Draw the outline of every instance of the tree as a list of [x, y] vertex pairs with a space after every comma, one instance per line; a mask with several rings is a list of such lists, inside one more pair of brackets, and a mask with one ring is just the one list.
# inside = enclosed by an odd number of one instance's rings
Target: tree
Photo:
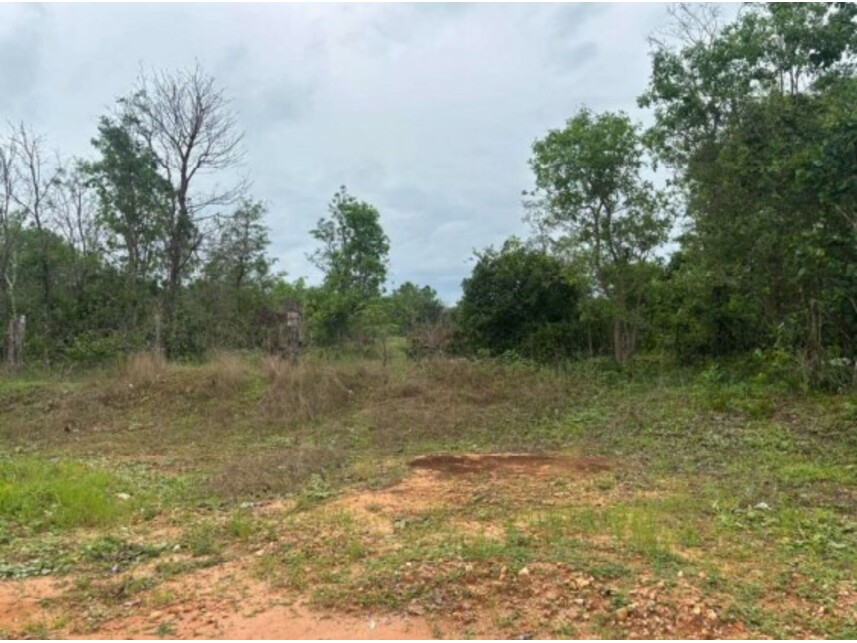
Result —
[[249, 282], [258, 284], [268, 277], [273, 262], [266, 254], [269, 244], [268, 229], [263, 220], [267, 211], [264, 203], [245, 200], [231, 215], [219, 221], [214, 245], [211, 250], [205, 272], [209, 278], [227, 281], [236, 294], [236, 304], [240, 307], [240, 295], [244, 286]]
[[411, 332], [420, 325], [437, 323], [445, 309], [435, 290], [428, 285], [421, 288], [409, 281], [405, 281], [389, 295], [389, 300], [392, 318], [399, 333], [406, 335]]
[[2, 278], [0, 289], [4, 295], [4, 307], [8, 312], [3, 318], [4, 323], [2, 327], [6, 333], [6, 363], [9, 368], [17, 368], [20, 364], [21, 352], [25, 322], [18, 314], [17, 297], [18, 270], [19, 260], [18, 241], [23, 225], [23, 213], [16, 206], [16, 191], [18, 187], [18, 148], [17, 139], [10, 134], [0, 140], [0, 242], [0, 270]]
[[136, 137], [134, 120], [127, 114], [118, 120], [103, 116], [98, 127], [98, 136], [91, 142], [100, 155], [98, 160], [84, 164], [83, 168], [96, 191], [99, 204], [99, 219], [108, 232], [107, 249], [116, 254], [126, 276], [126, 287], [133, 296], [129, 299], [128, 323], [131, 329], [136, 331], [140, 322], [140, 313], [152, 293], [152, 281], [163, 272], [166, 263], [163, 251], [169, 241], [167, 228], [171, 203], [171, 185], [158, 171], [158, 163], [152, 151], [141, 138]]
[[[843, 4], [755, 5], [709, 38], [676, 47], [666, 42], [656, 43], [650, 84], [639, 103], [655, 109], [656, 124], [647, 136], [660, 158], [673, 166], [686, 198], [690, 227], [682, 246], [687, 258], [673, 282], [692, 285], [720, 294], [712, 300], [705, 293], [685, 292], [686, 301], [707, 301], [719, 311], [706, 317], [718, 320], [717, 327], [744, 327], [730, 347], [717, 340], [710, 350], [746, 350], [748, 336], [759, 347], [777, 346], [801, 353], [811, 368], [811, 384], [819, 383], [826, 357], [857, 359], [855, 309], [847, 294], [857, 289], [857, 247], [852, 217], [853, 138], [845, 146], [840, 135], [848, 130], [855, 83], [853, 61], [857, 33], [855, 5]], [[752, 332], [745, 330], [752, 319]]]
[[170, 197], [165, 222], [165, 262], [164, 319], [169, 333], [173, 334], [177, 300], [181, 286], [204, 239], [202, 226], [211, 214], [210, 208], [232, 204], [244, 191], [243, 182], [231, 188], [200, 189], [201, 177], [206, 173], [227, 170], [236, 166], [242, 159], [241, 144], [243, 137], [224, 91], [216, 86], [213, 78], [197, 66], [190, 71], [160, 72], [141, 76], [137, 92], [120, 101], [128, 122], [133, 125], [135, 133], [145, 143], [161, 174], [170, 186]]
[[349, 195], [343, 185], [334, 196], [329, 206], [329, 218], [322, 218], [311, 232], [312, 236], [322, 244], [309, 258], [325, 274], [323, 288], [326, 293], [318, 308], [321, 334], [329, 340], [343, 339], [348, 332], [356, 314], [365, 306], [380, 296], [387, 272], [389, 241], [380, 224], [380, 216], [376, 208]]
[[619, 364], [625, 363], [634, 353], [646, 275], [643, 267], [658, 247], [666, 241], [670, 225], [665, 194], [640, 176], [649, 167], [637, 128], [624, 113], [606, 113], [597, 115], [584, 108], [566, 123], [565, 128], [550, 131], [544, 138], [535, 142], [530, 163], [535, 175], [536, 189], [532, 195], [541, 203], [538, 218], [557, 235], [555, 245], [583, 259], [601, 295], [607, 298], [612, 308], [614, 357]]
[[462, 282], [463, 294], [457, 309], [458, 331], [464, 344], [472, 350], [483, 349], [494, 355], [515, 351], [528, 357], [547, 360], [570, 355], [583, 346], [583, 334], [578, 322], [582, 288], [570, 278], [560, 260], [542, 252], [528, 248], [516, 239], [506, 240], [500, 251], [490, 248], [479, 254], [471, 275]]
[[51, 321], [53, 280], [48, 245], [49, 219], [53, 204], [54, 193], [57, 188], [62, 170], [58, 160], [50, 160], [45, 149], [44, 138], [35, 134], [22, 123], [13, 129], [12, 138], [17, 149], [17, 177], [18, 189], [12, 194], [26, 221], [38, 231], [38, 238], [43, 245], [39, 251], [38, 268], [41, 287], [41, 301], [43, 331], [46, 336], [50, 336], [52, 329]]
[[259, 345], [260, 333], [254, 318], [254, 311], [269, 304], [276, 277], [270, 273], [275, 261], [266, 255], [269, 244], [268, 229], [264, 222], [266, 209], [263, 203], [245, 200], [229, 216], [219, 218], [201, 275], [191, 286], [192, 305], [196, 307], [196, 316], [209, 320], [205, 325], [206, 345], [229, 345], [249, 348]]

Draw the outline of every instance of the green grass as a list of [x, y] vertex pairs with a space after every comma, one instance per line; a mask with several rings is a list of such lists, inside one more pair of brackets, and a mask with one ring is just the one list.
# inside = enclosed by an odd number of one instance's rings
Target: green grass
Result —
[[29, 526], [37, 531], [50, 528], [101, 527], [112, 525], [133, 511], [137, 505], [123, 481], [113, 473], [80, 463], [64, 461], [53, 461], [29, 457], [25, 458], [6, 458], [0, 459], [0, 521]]

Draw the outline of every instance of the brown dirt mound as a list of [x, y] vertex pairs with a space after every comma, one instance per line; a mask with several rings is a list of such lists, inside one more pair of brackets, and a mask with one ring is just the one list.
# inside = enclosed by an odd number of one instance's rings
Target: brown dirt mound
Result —
[[608, 470], [610, 466], [607, 458], [591, 457], [553, 456], [534, 454], [504, 454], [464, 455], [436, 454], [416, 458], [409, 463], [412, 468], [427, 469], [445, 474], [458, 475], [492, 472], [505, 474], [528, 473], [550, 470], [555, 471], [590, 473]]

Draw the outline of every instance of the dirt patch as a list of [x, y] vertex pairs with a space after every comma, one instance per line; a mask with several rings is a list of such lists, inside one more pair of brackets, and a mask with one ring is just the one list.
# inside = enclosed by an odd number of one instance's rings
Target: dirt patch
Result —
[[383, 534], [393, 533], [393, 521], [400, 517], [458, 504], [463, 491], [449, 479], [444, 479], [432, 470], [420, 470], [414, 472], [401, 482], [387, 489], [362, 492], [347, 495], [331, 503], [331, 509], [343, 509], [354, 514], [360, 522]]
[[[542, 485], [547, 478], [576, 478], [596, 474], [610, 469], [610, 461], [605, 458], [527, 454], [474, 454], [458, 455], [436, 454], [417, 458], [408, 463], [412, 471], [402, 482], [386, 489], [367, 491], [349, 494], [331, 503], [332, 509], [343, 509], [354, 514], [360, 522], [381, 533], [390, 534], [397, 519], [438, 509], [463, 507], [475, 497], [497, 494], [498, 502], [504, 502], [519, 493], [543, 495]], [[503, 531], [495, 527], [491, 532], [498, 535]], [[466, 484], [461, 484], [461, 477], [469, 478]]]
[[33, 625], [45, 620], [54, 615], [42, 607], [43, 602], [59, 595], [60, 591], [55, 580], [47, 578], [35, 578], [19, 581], [0, 581], [0, 637], [5, 629], [13, 632], [25, 630], [28, 626]]
[[554, 456], [534, 454], [492, 454], [476, 455], [472, 454], [462, 455], [437, 454], [416, 458], [408, 464], [414, 469], [426, 469], [450, 475], [465, 475], [481, 473], [495, 473], [511, 475], [538, 473], [557, 473], [561, 472], [596, 473], [610, 469], [610, 463], [606, 458], [592, 457]]
[[160, 606], [148, 604], [130, 605], [126, 613], [86, 633], [86, 638], [151, 638], [161, 632], [172, 638], [215, 639], [375, 639], [431, 638], [431, 631], [425, 620], [408, 616], [354, 615], [320, 611], [308, 607], [299, 601], [291, 603], [266, 583], [252, 577], [248, 572], [251, 567], [248, 559], [244, 558], [194, 573], [164, 584], [160, 590], [176, 597], [170, 604]]

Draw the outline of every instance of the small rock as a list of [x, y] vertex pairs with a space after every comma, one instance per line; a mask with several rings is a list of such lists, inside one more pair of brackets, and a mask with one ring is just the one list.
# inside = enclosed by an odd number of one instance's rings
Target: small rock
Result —
[[367, 625], [368, 629], [373, 630], [376, 628], [376, 624], [375, 620], [370, 620]]
[[508, 569], [506, 566], [502, 566], [499, 573], [499, 579], [503, 581], [506, 577], [508, 573]]
[[763, 502], [760, 502], [755, 505], [754, 506], [753, 508], [757, 510], [767, 511], [771, 509], [771, 508], [767, 503]]
[[517, 575], [519, 580], [525, 581], [530, 579], [530, 570], [526, 567], [522, 567], [519, 571]]
[[616, 611], [616, 617], [620, 622], [624, 622], [628, 618], [629, 612], [627, 607], [623, 607]]
[[116, 497], [120, 500], [125, 501], [130, 500], [131, 496], [130, 495], [126, 493], [120, 492], [121, 493], [116, 493]]
[[712, 609], [708, 609], [705, 615], [707, 620], [712, 621], [713, 621], [717, 620], [717, 616], [716, 612]]

